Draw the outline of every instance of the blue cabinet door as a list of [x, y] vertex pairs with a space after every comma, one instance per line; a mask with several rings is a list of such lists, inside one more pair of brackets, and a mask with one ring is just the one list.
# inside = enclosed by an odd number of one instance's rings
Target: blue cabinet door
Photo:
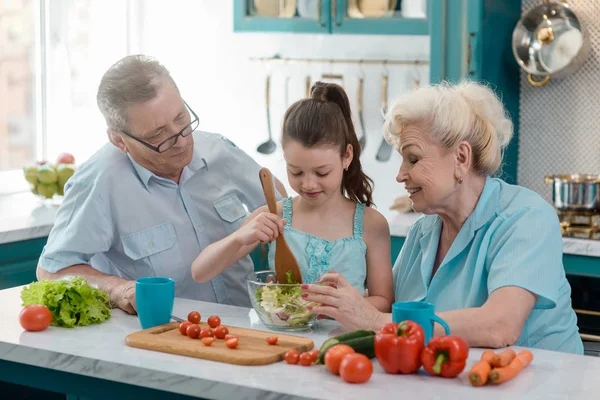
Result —
[[330, 33], [331, 19], [331, 0], [285, 0], [281, 2], [277, 0], [234, 0], [234, 32], [280, 32], [303, 33]]
[[[332, 20], [331, 29], [333, 33], [352, 34], [429, 35], [429, 26], [428, 17], [429, 13], [425, 9], [421, 10], [412, 10], [411, 16], [406, 16], [406, 12], [402, 10], [402, 1], [394, 1], [395, 8], [387, 11], [376, 10], [365, 8], [361, 8], [361, 4], [370, 4], [366, 2], [361, 3], [356, 0], [332, 0]], [[421, 4], [428, 4], [432, 5], [436, 2], [443, 2], [443, 0], [430, 0], [426, 2], [422, 0]], [[421, 16], [418, 11], [423, 11]], [[382, 4], [387, 2], [380, 1]]]

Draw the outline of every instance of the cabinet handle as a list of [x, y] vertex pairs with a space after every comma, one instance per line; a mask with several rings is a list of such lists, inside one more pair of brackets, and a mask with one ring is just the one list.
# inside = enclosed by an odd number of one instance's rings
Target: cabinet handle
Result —
[[476, 32], [470, 32], [469, 35], [467, 46], [467, 56], [466, 60], [467, 68], [467, 74], [471, 76], [474, 75], [474, 71], [471, 69], [472, 51], [472, 43], [471, 45], [472, 39], [476, 36]]

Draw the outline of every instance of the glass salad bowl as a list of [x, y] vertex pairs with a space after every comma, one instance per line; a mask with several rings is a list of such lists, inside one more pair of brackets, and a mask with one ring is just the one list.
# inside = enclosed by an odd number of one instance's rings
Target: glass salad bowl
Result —
[[274, 272], [269, 270], [250, 273], [246, 282], [252, 305], [259, 317], [262, 323], [269, 328], [274, 330], [295, 331], [305, 330], [311, 328], [315, 323], [317, 315], [306, 308], [312, 305], [316, 305], [317, 303], [307, 301], [302, 298], [301, 284], [281, 284], [276, 282], [276, 277]]

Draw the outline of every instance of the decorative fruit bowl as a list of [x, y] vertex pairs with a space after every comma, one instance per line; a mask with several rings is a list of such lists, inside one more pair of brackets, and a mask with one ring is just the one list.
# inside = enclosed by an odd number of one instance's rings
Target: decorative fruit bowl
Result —
[[64, 187], [69, 178], [74, 174], [76, 169], [74, 157], [69, 154], [63, 153], [58, 158], [56, 163], [52, 164], [46, 161], [42, 161], [38, 162], [34, 165], [27, 166], [23, 168], [25, 179], [30, 183], [32, 193], [43, 199], [51, 199], [56, 196], [64, 196]]
[[248, 276], [247, 282], [247, 286], [252, 305], [259, 317], [262, 323], [270, 329], [292, 331], [305, 330], [311, 328], [314, 324], [316, 320], [316, 314], [308, 310], [309, 306], [317, 304], [315, 303], [306, 301], [300, 296], [302, 295], [301, 284], [284, 284], [276, 283], [276, 278], [273, 271], [268, 270], [264, 271], [254, 272]]

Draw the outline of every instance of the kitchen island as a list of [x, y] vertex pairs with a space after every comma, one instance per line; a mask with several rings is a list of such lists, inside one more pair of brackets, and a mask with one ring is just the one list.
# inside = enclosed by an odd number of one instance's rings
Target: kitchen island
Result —
[[[428, 376], [425, 372], [408, 376], [385, 374], [374, 359], [374, 374], [367, 383], [359, 385], [347, 384], [321, 366], [290, 365], [280, 362], [264, 366], [239, 366], [128, 347], [125, 343], [125, 336], [141, 329], [137, 317], [128, 315], [119, 310], [114, 310], [110, 319], [103, 324], [70, 329], [51, 327], [42, 332], [25, 332], [18, 323], [18, 316], [21, 309], [20, 287], [0, 291], [0, 380], [91, 398], [107, 398], [116, 399], [141, 395], [146, 399], [164, 398], [175, 399], [187, 396], [210, 399], [273, 399], [277, 398], [356, 399], [411, 398], [478, 399], [483, 398], [487, 400], [515, 398], [540, 399], [587, 399], [598, 398], [600, 391], [600, 358], [533, 349], [535, 359], [532, 364], [515, 379], [499, 386], [471, 387], [466, 380], [466, 371], [480, 356], [481, 350], [472, 348], [467, 368], [457, 379], [446, 379]], [[198, 310], [204, 320], [211, 315], [220, 315], [223, 324], [267, 331], [254, 311], [250, 309], [176, 298], [173, 315], [185, 318], [189, 311]], [[295, 334], [311, 338], [317, 348], [329, 337], [344, 332], [336, 321], [321, 321], [310, 331]]]

